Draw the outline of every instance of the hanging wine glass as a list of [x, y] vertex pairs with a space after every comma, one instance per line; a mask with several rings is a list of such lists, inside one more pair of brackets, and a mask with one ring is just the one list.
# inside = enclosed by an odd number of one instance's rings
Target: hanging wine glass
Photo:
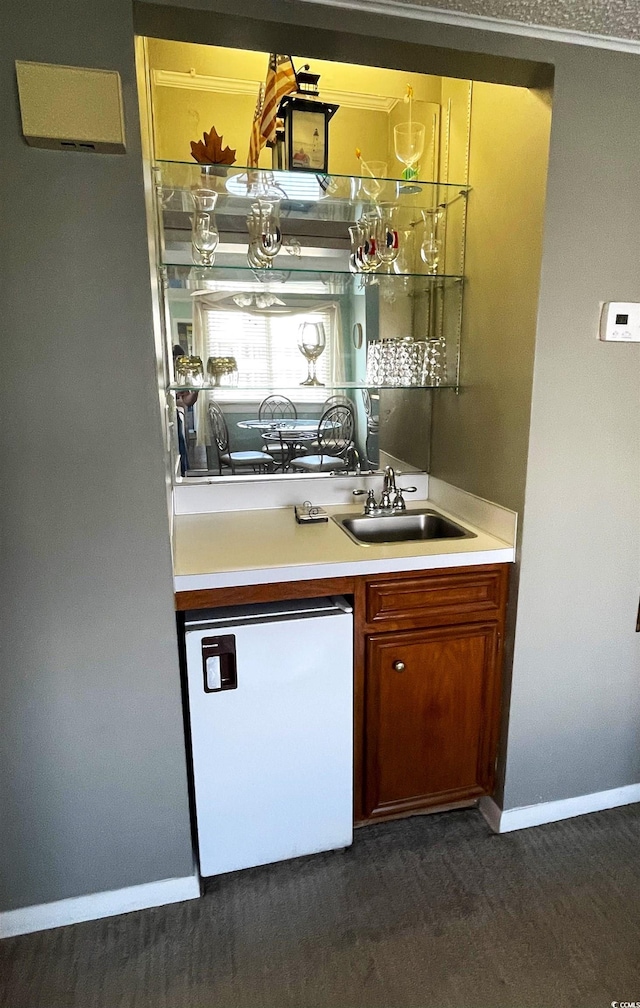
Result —
[[219, 235], [215, 220], [214, 212], [218, 196], [217, 192], [202, 188], [192, 189], [192, 196], [194, 203], [194, 211], [192, 227], [192, 251], [194, 260], [197, 265], [210, 266], [214, 264], [215, 251], [219, 242]]
[[393, 264], [393, 269], [395, 274], [399, 274], [403, 276], [403, 284], [406, 290], [409, 282], [407, 275], [416, 271], [416, 251], [417, 247], [415, 229], [413, 226], [400, 226], [398, 230], [398, 238], [399, 248], [397, 260]]
[[424, 225], [424, 236], [420, 248], [420, 252], [421, 258], [427, 267], [427, 272], [431, 274], [437, 273], [442, 250], [442, 242], [438, 239], [437, 234], [438, 226], [444, 212], [443, 208], [439, 207], [433, 210], [422, 210], [421, 213]]
[[280, 250], [282, 245], [282, 233], [280, 227], [280, 199], [258, 199], [256, 204], [258, 209], [258, 215], [260, 223], [258, 243], [261, 253], [272, 259]]
[[406, 180], [416, 179], [418, 172], [416, 166], [424, 152], [425, 134], [425, 128], [424, 124], [412, 121], [397, 124], [394, 128], [394, 147], [396, 158], [405, 165], [402, 177]]
[[282, 233], [280, 227], [280, 198], [268, 199], [260, 198], [252, 204], [250, 213], [247, 218], [247, 224], [250, 240], [247, 254], [249, 265], [262, 268], [271, 268], [273, 259], [282, 248]]
[[381, 215], [378, 209], [362, 214], [359, 224], [362, 228], [363, 242], [360, 252], [361, 269], [365, 272], [371, 272], [376, 270], [380, 264], [381, 260], [380, 254], [382, 226]]
[[316, 373], [316, 361], [326, 348], [326, 336], [324, 326], [321, 322], [305, 322], [300, 325], [298, 332], [298, 348], [307, 361], [308, 367], [307, 379], [299, 384], [306, 386], [322, 386], [325, 384], [318, 380]]
[[434, 234], [430, 233], [423, 241], [421, 245], [420, 252], [421, 257], [427, 268], [428, 274], [436, 274], [439, 266], [441, 250], [441, 242], [435, 238]]
[[214, 265], [215, 251], [219, 242], [219, 235], [211, 214], [201, 214], [195, 216], [192, 234], [192, 251], [194, 260], [201, 266], [210, 266]]
[[260, 222], [257, 215], [250, 213], [246, 219], [247, 227], [249, 235], [249, 241], [247, 251], [247, 259], [250, 266], [254, 268], [267, 269], [272, 267], [272, 260], [262, 252], [259, 242], [260, 232]]
[[364, 240], [364, 235], [362, 227], [356, 222], [348, 227], [350, 238], [349, 270], [353, 273], [360, 273], [362, 268], [361, 259], [361, 252]]
[[387, 273], [391, 273], [393, 264], [398, 257], [400, 249], [399, 242], [399, 237], [396, 220], [398, 207], [391, 204], [383, 204], [379, 207], [381, 212], [379, 234], [378, 255]]

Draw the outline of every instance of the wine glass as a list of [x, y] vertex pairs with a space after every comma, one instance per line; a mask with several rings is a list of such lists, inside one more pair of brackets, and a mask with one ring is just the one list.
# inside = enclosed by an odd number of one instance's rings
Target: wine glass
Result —
[[374, 201], [377, 199], [382, 191], [387, 173], [387, 163], [383, 161], [373, 160], [366, 162], [363, 166], [364, 170], [361, 176], [361, 189], [368, 197]]
[[375, 210], [363, 213], [359, 223], [362, 229], [363, 237], [363, 243], [360, 253], [360, 260], [361, 270], [365, 272], [371, 272], [376, 270], [381, 262], [380, 254], [382, 223], [380, 211], [378, 207]]
[[420, 255], [427, 268], [428, 274], [437, 274], [441, 251], [441, 243], [432, 232], [430, 235], [423, 240], [420, 249]]
[[280, 198], [271, 199], [259, 198], [251, 207], [247, 220], [247, 224], [250, 240], [247, 254], [250, 265], [255, 267], [270, 268], [274, 257], [278, 254], [282, 245], [282, 233], [280, 227]]
[[380, 208], [381, 212], [378, 254], [382, 264], [386, 267], [386, 272], [391, 274], [393, 264], [398, 257], [400, 251], [397, 219], [397, 206], [390, 204], [382, 204]]
[[272, 259], [263, 252], [260, 246], [260, 221], [258, 216], [251, 212], [246, 219], [247, 227], [249, 235], [249, 241], [247, 249], [247, 259], [250, 266], [254, 268], [267, 269], [273, 267]]
[[358, 273], [362, 270], [361, 257], [361, 252], [364, 241], [364, 233], [360, 224], [356, 222], [348, 227], [350, 238], [349, 270], [353, 273]]
[[280, 227], [280, 208], [281, 202], [279, 198], [271, 199], [259, 198], [251, 209], [256, 211], [259, 221], [258, 245], [261, 253], [271, 259], [279, 252], [282, 244], [282, 233]]
[[307, 379], [299, 384], [306, 386], [322, 386], [325, 384], [318, 380], [316, 373], [316, 361], [326, 348], [326, 336], [324, 326], [321, 322], [303, 322], [299, 328], [298, 333], [298, 348], [307, 361], [308, 365], [308, 372]]
[[438, 226], [443, 215], [443, 208], [438, 207], [433, 210], [422, 210], [421, 214], [424, 225], [424, 236], [420, 248], [421, 259], [427, 267], [427, 272], [433, 274], [437, 273], [442, 250], [442, 242], [437, 236]]
[[219, 242], [219, 235], [215, 220], [214, 212], [218, 196], [217, 192], [202, 188], [192, 189], [192, 196], [194, 203], [194, 211], [192, 229], [192, 244], [193, 258], [198, 261], [198, 265], [209, 266], [214, 265], [214, 254]]
[[396, 158], [406, 166], [403, 175], [404, 180], [416, 179], [418, 172], [416, 166], [424, 152], [425, 134], [425, 124], [411, 121], [397, 124], [394, 128], [394, 147]]
[[219, 242], [219, 235], [212, 215], [207, 213], [201, 213], [196, 215], [192, 232], [192, 244], [193, 258], [199, 261], [199, 265], [211, 267], [214, 263], [214, 254]]

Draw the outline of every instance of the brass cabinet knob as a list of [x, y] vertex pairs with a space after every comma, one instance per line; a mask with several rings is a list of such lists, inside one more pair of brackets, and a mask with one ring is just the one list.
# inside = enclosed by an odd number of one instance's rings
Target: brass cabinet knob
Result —
[[401, 672], [405, 670], [405, 663], [402, 661], [398, 660], [393, 663], [393, 669], [398, 672]]

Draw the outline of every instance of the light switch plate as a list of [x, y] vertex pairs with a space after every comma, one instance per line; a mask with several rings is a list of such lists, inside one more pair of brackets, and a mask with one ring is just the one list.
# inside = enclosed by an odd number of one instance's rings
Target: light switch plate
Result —
[[630, 342], [640, 342], [640, 303], [632, 302], [605, 302], [601, 307], [599, 338], [603, 341]]

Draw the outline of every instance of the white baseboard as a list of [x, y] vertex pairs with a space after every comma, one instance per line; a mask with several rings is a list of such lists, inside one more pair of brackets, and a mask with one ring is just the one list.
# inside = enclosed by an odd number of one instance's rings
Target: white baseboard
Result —
[[492, 830], [497, 833], [503, 833], [553, 822], [615, 807], [640, 802], [640, 783], [596, 793], [528, 806], [502, 810], [491, 797], [486, 796], [480, 799], [479, 808]]
[[197, 875], [167, 879], [133, 886], [113, 891], [101, 892], [13, 910], [0, 913], [0, 939], [107, 917], [162, 905], [194, 899], [200, 897], [200, 883]]

